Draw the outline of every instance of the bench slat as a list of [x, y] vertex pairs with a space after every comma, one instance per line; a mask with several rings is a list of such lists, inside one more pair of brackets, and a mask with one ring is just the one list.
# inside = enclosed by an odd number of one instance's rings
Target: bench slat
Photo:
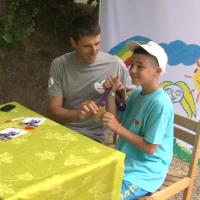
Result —
[[177, 127], [174, 127], [174, 133], [175, 137], [189, 144], [194, 145], [195, 137], [196, 136], [192, 134], [187, 132], [187, 131]]
[[175, 124], [180, 125], [181, 125], [181, 126], [193, 131], [194, 132], [196, 132], [197, 128], [197, 126], [196, 121], [194, 121], [188, 118], [178, 115], [175, 114], [174, 121]]
[[161, 200], [161, 199], [163, 200], [168, 198], [181, 191], [187, 187], [188, 187], [190, 180], [190, 178], [186, 177], [175, 183], [174, 183], [171, 185], [167, 187], [163, 187], [165, 188], [161, 190], [154, 193], [150, 196], [145, 196], [141, 198], [138, 199], [141, 200]]

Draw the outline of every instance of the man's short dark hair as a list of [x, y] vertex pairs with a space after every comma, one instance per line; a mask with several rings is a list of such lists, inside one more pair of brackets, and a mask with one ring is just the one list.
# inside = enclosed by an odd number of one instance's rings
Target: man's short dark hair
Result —
[[156, 57], [152, 55], [143, 48], [142, 47], [138, 47], [132, 52], [135, 54], [142, 54], [150, 56], [154, 61], [153, 65], [154, 63], [154, 66], [159, 66], [159, 65], [158, 61]]
[[81, 37], [86, 36], [95, 36], [99, 34], [100, 34], [100, 27], [98, 21], [98, 20], [95, 16], [89, 15], [84, 15], [80, 16], [74, 20], [73, 19], [71, 30], [71, 37], [76, 41], [78, 41]]

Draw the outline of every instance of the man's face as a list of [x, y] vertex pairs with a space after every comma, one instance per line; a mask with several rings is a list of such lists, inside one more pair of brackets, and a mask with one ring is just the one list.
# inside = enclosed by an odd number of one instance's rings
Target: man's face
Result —
[[95, 36], [85, 36], [81, 37], [78, 41], [75, 41], [72, 37], [71, 39], [71, 43], [73, 48], [75, 49], [77, 58], [80, 63], [90, 63], [95, 61], [98, 53], [99, 52], [100, 42], [101, 42], [100, 38], [100, 34], [99, 34]]
[[157, 79], [160, 72], [160, 68], [159, 67], [155, 67], [152, 59], [150, 56], [142, 54], [134, 54], [132, 58], [132, 64], [129, 70], [131, 78], [132, 78], [132, 83], [136, 85], [143, 85], [143, 86], [151, 84], [155, 79]]

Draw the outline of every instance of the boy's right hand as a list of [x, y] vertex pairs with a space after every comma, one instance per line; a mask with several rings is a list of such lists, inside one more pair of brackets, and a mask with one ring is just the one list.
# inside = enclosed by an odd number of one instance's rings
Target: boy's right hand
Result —
[[113, 93], [114, 92], [118, 91], [120, 95], [118, 98], [120, 98], [120, 101], [124, 101], [125, 100], [127, 96], [126, 95], [126, 90], [125, 88], [119, 79], [120, 78], [116, 75], [117, 76], [109, 76], [105, 81], [103, 85], [105, 90], [107, 88], [112, 88]]
[[105, 81], [103, 85], [105, 90], [107, 88], [112, 88], [112, 91], [117, 91], [117, 90], [119, 91], [125, 89], [123, 85], [120, 81], [118, 75], [112, 76], [110, 75]]

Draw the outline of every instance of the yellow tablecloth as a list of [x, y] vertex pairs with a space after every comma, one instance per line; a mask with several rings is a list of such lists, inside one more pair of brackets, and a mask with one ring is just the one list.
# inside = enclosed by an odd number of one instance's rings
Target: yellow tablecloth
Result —
[[[3, 200], [118, 200], [119, 198], [121, 184], [123, 176], [123, 172], [124, 154], [113, 149], [105, 146], [87, 138], [48, 119], [42, 124], [25, 134], [7, 141], [0, 141], [0, 199]], [[7, 119], [19, 117], [41, 117], [40, 115], [28, 109], [17, 103], [11, 102], [17, 107], [9, 112], [0, 112], [0, 131], [8, 127], [16, 127], [24, 129], [24, 127], [19, 125], [20, 121], [5, 123]]]

